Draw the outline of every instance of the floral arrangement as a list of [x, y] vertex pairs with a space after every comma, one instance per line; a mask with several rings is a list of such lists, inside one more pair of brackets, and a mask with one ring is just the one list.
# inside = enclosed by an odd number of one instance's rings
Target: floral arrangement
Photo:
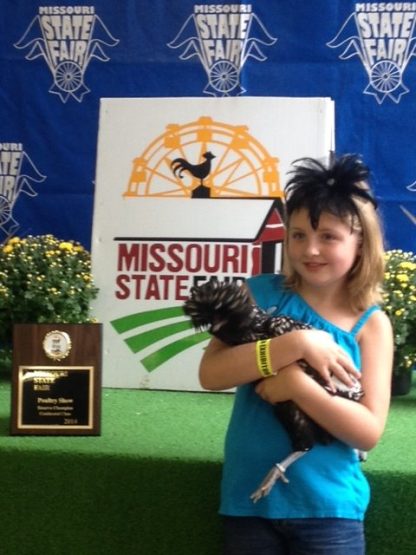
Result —
[[405, 252], [401, 250], [390, 250], [385, 253], [384, 309], [390, 318], [394, 330], [395, 350], [395, 362], [394, 373], [398, 374], [410, 370], [416, 362], [416, 255], [411, 252]]
[[97, 296], [98, 290], [95, 286], [92, 278], [90, 253], [79, 243], [72, 241], [62, 241], [50, 234], [23, 238], [13, 237], [0, 247], [0, 348], [11, 348], [12, 328], [14, 323], [85, 323], [94, 321], [90, 315], [90, 301]]

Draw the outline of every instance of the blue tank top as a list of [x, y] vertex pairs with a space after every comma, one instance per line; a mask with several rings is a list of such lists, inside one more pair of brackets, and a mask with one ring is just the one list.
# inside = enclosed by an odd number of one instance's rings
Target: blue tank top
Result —
[[[286, 457], [292, 450], [288, 435], [274, 415], [273, 406], [264, 401], [255, 393], [253, 383], [237, 387], [233, 409], [225, 441], [225, 457], [222, 480], [220, 514], [232, 516], [257, 516], [267, 518], [346, 518], [362, 520], [368, 505], [370, 494], [368, 482], [362, 472], [356, 451], [341, 441], [336, 440], [328, 446], [316, 445], [287, 470], [288, 484], [278, 480], [269, 495], [254, 503], [250, 498], [272, 466]], [[373, 306], [364, 313], [350, 332], [341, 329], [326, 320], [317, 313], [296, 293], [283, 288], [283, 277], [275, 274], [265, 274], [248, 279], [247, 284], [256, 302], [273, 315], [285, 315], [309, 324], [316, 328], [330, 333], [338, 344], [348, 352], [358, 369], [361, 364], [359, 346], [355, 336], [377, 307]]]

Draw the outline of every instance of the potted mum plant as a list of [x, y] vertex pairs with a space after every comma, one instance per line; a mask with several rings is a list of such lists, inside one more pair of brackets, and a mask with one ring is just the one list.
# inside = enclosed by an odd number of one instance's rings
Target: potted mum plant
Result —
[[408, 393], [411, 387], [412, 374], [416, 361], [416, 255], [412, 252], [406, 252], [399, 249], [387, 251], [385, 255], [384, 309], [389, 316], [393, 327], [395, 348], [392, 387], [392, 395], [402, 395]]
[[63, 323], [72, 324], [93, 322], [90, 312], [90, 302], [97, 296], [98, 290], [95, 286], [91, 272], [91, 255], [81, 244], [74, 241], [64, 241], [50, 235], [20, 237], [12, 237], [0, 247], [0, 363], [4, 368], [11, 365], [12, 326], [16, 323]]

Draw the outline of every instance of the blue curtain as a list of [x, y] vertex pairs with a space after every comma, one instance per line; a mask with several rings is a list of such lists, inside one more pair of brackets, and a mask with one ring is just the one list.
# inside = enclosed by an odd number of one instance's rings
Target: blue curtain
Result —
[[416, 165], [413, 153], [416, 136], [415, 113], [416, 83], [415, 40], [416, 2], [351, 2], [344, 0], [278, 0], [222, 3], [194, 2], [187, 0], [100, 0], [83, 4], [58, 0], [54, 3], [31, 0], [2, 0], [0, 25], [0, 241], [11, 235], [52, 233], [61, 238], [78, 240], [89, 249], [91, 239], [99, 107], [100, 97], [158, 97], [255, 96], [332, 97], [336, 106], [336, 151], [360, 153], [372, 170], [374, 187], [380, 203], [389, 248], [415, 249], [416, 200]]

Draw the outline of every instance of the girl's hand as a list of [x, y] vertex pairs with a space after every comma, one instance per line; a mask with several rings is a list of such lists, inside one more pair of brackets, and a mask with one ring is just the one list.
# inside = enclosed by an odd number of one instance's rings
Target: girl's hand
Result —
[[256, 393], [265, 401], [271, 404], [292, 400], [293, 396], [300, 388], [305, 387], [310, 379], [297, 363], [291, 364], [280, 370], [276, 376], [265, 378], [259, 381], [255, 387]]
[[349, 355], [335, 342], [329, 333], [319, 330], [302, 330], [302, 348], [303, 354], [302, 358], [323, 377], [326, 382], [334, 389], [334, 385], [331, 381], [331, 375], [335, 376], [349, 387], [353, 387], [354, 383], [350, 376], [359, 379], [360, 375]]

